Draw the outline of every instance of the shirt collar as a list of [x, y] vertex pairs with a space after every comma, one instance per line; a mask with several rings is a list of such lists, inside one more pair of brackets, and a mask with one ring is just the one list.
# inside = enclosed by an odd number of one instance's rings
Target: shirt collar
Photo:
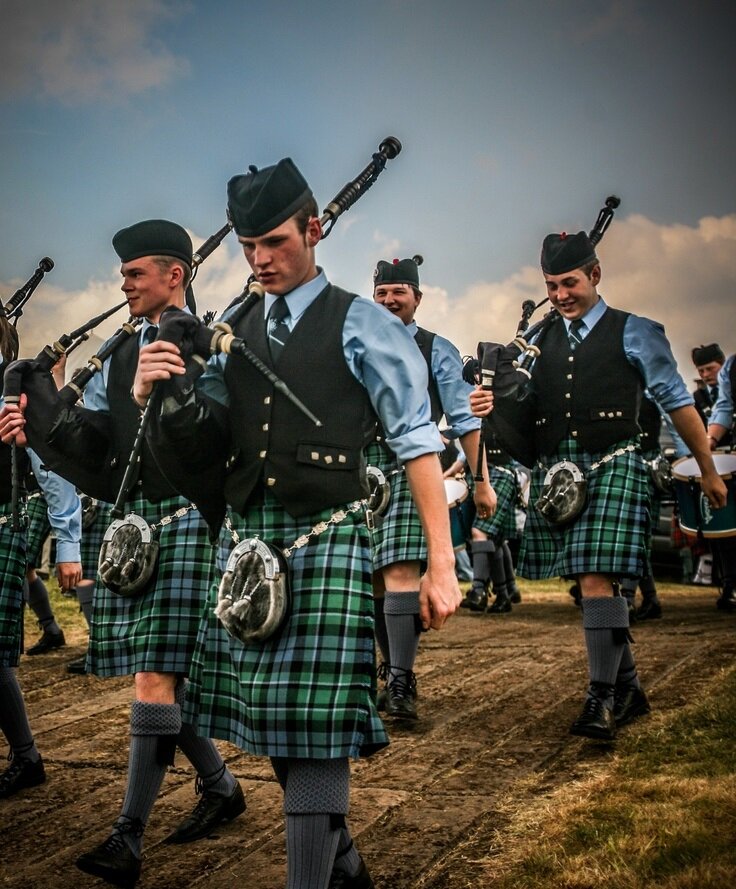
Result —
[[[585, 332], [590, 332], [606, 311], [607, 305], [601, 296], [596, 304], [580, 319], [584, 322]], [[565, 318], [564, 321], [568, 333], [572, 322]]]
[[[316, 277], [284, 295], [291, 315], [292, 323], [295, 323], [328, 284], [324, 270], [318, 267], [318, 273]], [[264, 317], [268, 317], [271, 308], [278, 296], [267, 292], [264, 296]]]

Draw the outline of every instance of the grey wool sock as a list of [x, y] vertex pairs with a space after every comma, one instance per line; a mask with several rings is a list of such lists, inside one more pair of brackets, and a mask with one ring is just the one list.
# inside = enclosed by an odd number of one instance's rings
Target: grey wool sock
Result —
[[29, 722], [21, 689], [17, 677], [15, 667], [0, 667], [0, 727], [7, 740], [13, 755], [34, 762], [38, 761], [40, 755], [35, 745]]
[[404, 672], [413, 670], [418, 650], [421, 629], [419, 619], [419, 590], [410, 592], [395, 592], [385, 591], [384, 610], [389, 647], [391, 671], [390, 676], [402, 676]]
[[581, 600], [583, 615], [583, 624], [588, 657], [589, 674], [591, 687], [589, 692], [602, 699], [610, 707], [613, 703], [613, 692], [624, 650], [629, 622], [627, 600], [622, 596], [615, 597], [585, 597]]

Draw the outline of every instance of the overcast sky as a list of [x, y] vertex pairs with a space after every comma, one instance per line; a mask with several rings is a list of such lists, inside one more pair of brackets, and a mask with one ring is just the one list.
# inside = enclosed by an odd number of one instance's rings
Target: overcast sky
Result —
[[[691, 380], [690, 347], [718, 339], [727, 352], [735, 350], [734, 297], [736, 290], [736, 121], [734, 113], [736, 6], [719, 2], [540, 0], [526, 2], [403, 0], [312, 2], [209, 0], [2, 0], [0, 107], [0, 298], [6, 301], [48, 255], [56, 264], [39, 287], [18, 326], [27, 355], [119, 300], [119, 264], [110, 243], [116, 230], [145, 218], [171, 218], [188, 228], [196, 246], [225, 223], [225, 187], [230, 175], [291, 156], [308, 179], [322, 209], [346, 182], [363, 169], [385, 135], [398, 136], [404, 149], [317, 250], [319, 260], [335, 283], [368, 296], [376, 260], [422, 254], [424, 296], [418, 322], [451, 337], [463, 352], [474, 352], [477, 340], [511, 340], [525, 299], [544, 296], [538, 260], [542, 238], [550, 231], [590, 229], [608, 194], [620, 195], [622, 205], [598, 250], [604, 271], [600, 290], [610, 303], [664, 321], [685, 378]], [[196, 290], [200, 309], [222, 309], [240, 290], [248, 270], [232, 234], [199, 271]]]

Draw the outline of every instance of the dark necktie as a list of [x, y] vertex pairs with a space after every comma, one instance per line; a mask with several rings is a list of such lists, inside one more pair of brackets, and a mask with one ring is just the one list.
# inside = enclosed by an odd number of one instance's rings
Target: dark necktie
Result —
[[158, 327], [154, 325], [150, 325], [144, 332], [142, 336], [142, 341], [141, 345], [145, 346], [151, 344], [155, 340], [158, 333]]
[[714, 406], [718, 398], [718, 385], [716, 384], [711, 388], [710, 393], [711, 404]]
[[278, 361], [279, 357], [290, 332], [287, 321], [290, 316], [290, 312], [285, 299], [283, 296], [279, 296], [272, 305], [269, 315], [268, 328], [268, 342], [271, 355], [274, 362]]
[[575, 350], [582, 342], [582, 337], [580, 333], [581, 328], [585, 325], [583, 319], [576, 319], [571, 322], [568, 332], [568, 338], [571, 350]]

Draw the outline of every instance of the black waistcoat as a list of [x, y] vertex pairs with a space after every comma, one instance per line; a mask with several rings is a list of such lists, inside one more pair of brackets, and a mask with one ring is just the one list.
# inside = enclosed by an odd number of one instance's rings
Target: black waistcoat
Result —
[[552, 455], [562, 440], [569, 436], [580, 442], [587, 452], [603, 451], [614, 443], [639, 435], [638, 415], [643, 385], [639, 374], [626, 358], [623, 346], [623, 332], [628, 314], [610, 307], [574, 352], [570, 348], [564, 323], [552, 325], [544, 341], [542, 352], [534, 366], [533, 376], [537, 407], [535, 425], [535, 439], [539, 454]]
[[656, 404], [651, 398], [644, 396], [641, 401], [638, 421], [641, 431], [640, 440], [641, 450], [645, 452], [659, 449], [659, 439], [661, 431], [662, 417], [659, 409]]
[[355, 296], [329, 284], [304, 312], [289, 337], [275, 366], [268, 350], [263, 314], [259, 305], [237, 324], [235, 331], [255, 353], [324, 424], [318, 428], [291, 404], [251, 363], [234, 355], [227, 359], [224, 376], [228, 388], [234, 451], [229, 461], [224, 493], [229, 504], [239, 513], [267, 487], [291, 515], [298, 518], [367, 496], [363, 448], [374, 434], [375, 418], [365, 389], [353, 376], [344, 358], [342, 342], [343, 322]]
[[426, 362], [428, 375], [428, 391], [430, 400], [431, 414], [431, 420], [437, 424], [442, 418], [444, 411], [441, 401], [438, 386], [432, 370], [431, 359], [433, 344], [436, 334], [418, 326], [415, 336], [415, 340]]
[[[138, 335], [129, 338], [112, 354], [107, 386], [107, 394], [114, 442], [113, 475], [115, 489], [119, 490], [139, 426], [141, 414], [130, 395], [137, 365], [139, 348]], [[148, 500], [154, 503], [177, 494], [158, 468], [148, 446], [144, 443], [141, 458], [138, 481], [128, 496], [128, 500], [140, 493]]]

